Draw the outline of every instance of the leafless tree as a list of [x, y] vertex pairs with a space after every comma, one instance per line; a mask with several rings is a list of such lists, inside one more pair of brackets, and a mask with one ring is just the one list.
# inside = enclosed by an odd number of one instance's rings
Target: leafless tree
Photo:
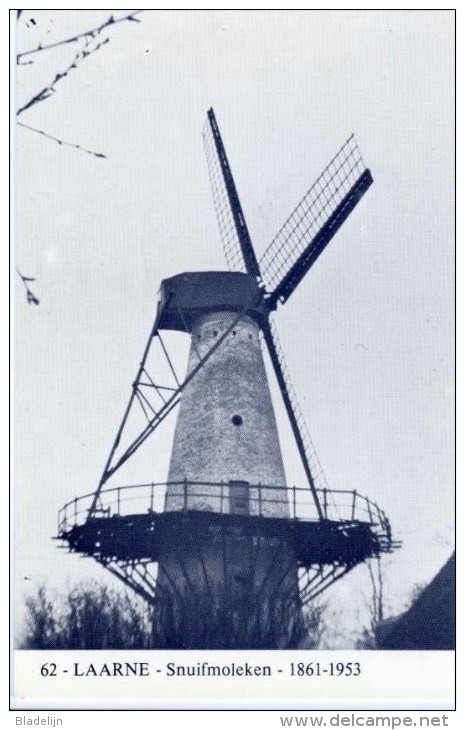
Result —
[[[99, 159], [106, 159], [106, 155], [73, 142], [67, 141], [34, 126], [24, 121], [22, 115], [44, 101], [56, 95], [58, 86], [71, 74], [75, 73], [84, 61], [99, 51], [110, 42], [109, 31], [118, 24], [129, 22], [140, 22], [139, 15], [144, 11], [140, 10], [133, 10], [117, 18], [111, 14], [105, 21], [86, 31], [63, 38], [51, 43], [40, 43], [34, 47], [19, 52], [16, 57], [17, 66], [32, 66], [38, 54], [51, 52], [55, 49], [66, 46], [77, 47], [68, 64], [63, 68], [56, 71], [50, 81], [33, 93], [31, 97], [20, 106], [16, 113], [18, 126], [54, 142], [60, 146], [69, 147]], [[39, 304], [38, 300], [27, 285], [27, 281], [34, 281], [33, 277], [25, 277], [17, 270], [19, 275], [26, 287], [26, 294], [28, 303]], [[16, 9], [16, 16], [17, 22], [25, 23], [26, 27], [37, 26], [34, 18], [26, 19], [25, 11]]]

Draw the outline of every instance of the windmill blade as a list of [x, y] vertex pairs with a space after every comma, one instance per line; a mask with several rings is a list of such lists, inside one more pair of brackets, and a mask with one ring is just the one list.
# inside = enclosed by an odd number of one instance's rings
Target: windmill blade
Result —
[[266, 286], [271, 293], [267, 301], [270, 309], [274, 309], [279, 301], [284, 304], [373, 182], [370, 170], [365, 167], [355, 139], [352, 134], [334, 157], [288, 218], [269, 246], [260, 262], [260, 266]]
[[269, 318], [263, 326], [263, 333], [273, 367], [278, 383], [303, 466], [316, 507], [319, 519], [324, 519], [324, 513], [319, 500], [316, 478], [323, 478], [323, 487], [326, 487], [326, 482], [302, 414], [299, 407], [285, 362], [283, 351], [279, 341], [276, 329]]
[[260, 272], [239, 198], [222, 139], [213, 110], [207, 112], [207, 120], [204, 127], [203, 134], [207, 163], [219, 229], [228, 266], [231, 271], [238, 271], [260, 277]]

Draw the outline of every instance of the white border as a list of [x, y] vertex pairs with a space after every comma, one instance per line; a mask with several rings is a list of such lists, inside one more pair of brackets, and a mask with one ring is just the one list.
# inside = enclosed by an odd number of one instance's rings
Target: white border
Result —
[[[217, 726], [218, 721], [227, 726], [229, 721], [230, 713], [204, 712], [191, 712], [188, 719], [186, 713], [176, 712], [174, 717], [172, 712], [168, 715], [163, 711], [159, 717], [171, 722], [178, 718], [183, 722], [196, 725], [202, 723], [202, 726]], [[278, 721], [278, 717], [272, 719], [268, 712], [249, 712], [233, 717], [232, 722], [251, 720], [259, 727], [269, 727]], [[83, 721], [101, 724], [102, 718], [100, 713], [88, 712], [84, 718], [71, 712], [62, 715], [66, 720], [66, 725], [71, 726], [74, 721], [81, 723]], [[252, 707], [261, 708], [266, 707], [274, 710], [274, 715], [279, 714], [279, 705], [289, 705], [289, 700], [277, 700], [264, 703], [257, 701], [250, 703], [241, 702], [236, 708]], [[458, 42], [457, 47], [457, 67], [460, 71], [464, 67], [463, 48], [461, 41], [463, 37], [463, 19], [460, 11], [457, 17]], [[458, 687], [463, 686], [464, 675], [463, 670], [463, 630], [459, 623], [458, 628], [458, 654], [459, 658], [458, 669]], [[463, 442], [463, 422], [460, 414], [463, 410], [463, 384], [460, 378], [458, 384], [458, 417], [457, 432], [459, 444]], [[94, 709], [107, 707], [107, 703], [100, 701], [88, 701], [75, 703], [71, 700], [62, 701], [62, 707], [72, 709], [79, 707], [88, 707]], [[389, 707], [383, 703], [380, 707], [374, 700], [366, 701], [366, 710], [372, 710], [377, 709], [377, 713], [388, 714], [388, 709], [401, 711], [405, 709], [398, 702]], [[463, 189], [462, 170], [460, 164], [462, 159], [463, 145], [462, 139], [459, 132], [457, 145], [459, 162], [457, 175], [459, 195], [457, 200], [461, 200], [460, 193]], [[464, 725], [459, 721], [464, 719], [463, 704], [458, 694], [458, 711], [449, 717], [449, 727], [459, 727]], [[457, 242], [463, 241], [463, 206], [458, 206], [457, 217]], [[458, 287], [457, 297], [458, 326], [456, 331], [460, 332], [461, 316], [463, 309], [463, 292], [462, 287]], [[458, 373], [463, 372], [463, 344], [462, 337], [458, 337], [457, 348]], [[448, 6], [442, 8], [438, 8], [437, 4], [419, 4], [413, 3], [408, 7], [415, 10], [427, 9], [455, 9]], [[154, 719], [144, 713], [137, 713], [134, 717], [138, 725], [151, 724]], [[458, 616], [463, 615], [463, 580], [458, 585]], [[461, 93], [457, 100], [458, 124], [459, 131], [463, 127], [462, 121], [463, 101]], [[457, 244], [457, 272], [463, 271], [463, 248]], [[463, 489], [457, 489], [457, 508], [459, 516], [463, 514]], [[457, 485], [463, 485], [463, 463], [459, 453]], [[356, 9], [403, 9], [400, 5], [387, 8], [382, 3], [377, 7], [370, 4]], [[115, 719], [126, 724], [133, 716], [121, 712]], [[124, 707], [130, 708], [131, 704], [114, 699], [114, 707], [120, 709]], [[418, 708], [424, 711], [443, 708], [438, 706], [434, 708], [422, 702], [418, 704]], [[33, 703], [37, 709], [48, 710], [48, 701], [38, 702]], [[6, 48], [8, 41], [6, 27], [6, 22], [1, 27], [0, 31], [3, 35]], [[177, 704], [178, 708], [194, 707], [192, 702], [186, 703], [180, 700]], [[221, 700], [208, 703], [213, 710], [221, 707]], [[8, 624], [8, 617], [4, 611], [2, 625], [4, 629]], [[6, 530], [2, 530], [2, 538], [5, 542], [3, 554], [6, 554]], [[1, 462], [6, 471], [7, 458], [4, 452]], [[6, 405], [7, 401], [6, 396], [3, 400], [3, 413], [7, 412]], [[294, 704], [292, 710], [303, 709], [303, 705]], [[333, 9], [323, 4], [319, 4], [318, 9]], [[6, 281], [3, 281], [2, 291], [7, 293]], [[4, 129], [3, 139], [8, 139], [8, 130]], [[6, 265], [2, 270], [2, 275], [6, 280]], [[165, 707], [171, 703], [158, 703], [158, 707]], [[245, 9], [245, 5], [238, 4], [235, 9]], [[332, 707], [337, 708], [337, 700], [331, 702]], [[110, 713], [112, 725], [115, 717], [115, 713]], [[52, 2], [51, 9], [69, 9], [61, 7], [56, 8]], [[14, 150], [14, 127], [12, 133], [12, 144]], [[6, 388], [7, 378], [5, 377], [1, 380]], [[7, 201], [6, 188], [2, 200]], [[2, 326], [6, 328], [6, 317], [2, 321]], [[297, 9], [309, 9], [298, 4]], [[14, 234], [13, 220], [11, 220], [12, 234]], [[2, 438], [1, 443], [6, 444], [6, 438]], [[6, 342], [6, 331], [2, 341]], [[460, 532], [459, 534], [459, 556], [460, 554]], [[347, 6], [340, 7], [336, 9], [347, 9]], [[459, 78], [459, 92], [462, 85]], [[142, 709], [142, 703], [138, 702], [138, 706]], [[11, 71], [14, 77], [14, 66]], [[175, 9], [170, 6], [165, 9]], [[4, 221], [7, 218], [5, 210]], [[12, 336], [15, 331], [12, 327]], [[215, 9], [223, 9], [216, 6]], [[184, 8], [191, 10], [195, 8]], [[7, 73], [4, 68], [3, 73]], [[209, 8], [208, 4], [204, 7]]]

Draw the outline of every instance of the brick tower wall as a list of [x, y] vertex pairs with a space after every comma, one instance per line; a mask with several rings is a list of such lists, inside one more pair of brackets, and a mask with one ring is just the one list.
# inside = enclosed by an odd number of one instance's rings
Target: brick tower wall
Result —
[[[258, 325], [249, 317], [244, 317], [234, 328], [184, 390], [176, 428], [168, 481], [228, 482], [233, 479], [254, 484], [285, 486], [285, 476], [276, 423], [261, 350]], [[192, 370], [238, 316], [228, 311], [201, 316], [194, 325], [188, 369]], [[190, 508], [221, 511], [219, 488], [188, 487], [188, 504]], [[283, 489], [269, 490], [261, 490], [262, 497], [261, 512], [270, 516], [286, 516], [288, 512], [287, 492]], [[166, 509], [182, 508], [181, 488], [172, 487], [167, 494]], [[253, 488], [250, 492], [250, 512], [258, 511], [258, 495]], [[204, 494], [210, 490], [211, 497], [196, 497], [196, 492]], [[227, 500], [223, 499], [222, 511], [229, 511]]]

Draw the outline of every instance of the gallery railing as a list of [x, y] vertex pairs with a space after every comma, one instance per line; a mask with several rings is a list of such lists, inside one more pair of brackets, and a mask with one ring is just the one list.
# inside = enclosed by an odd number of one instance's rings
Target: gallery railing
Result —
[[[96, 507], [91, 511], [94, 493], [84, 495], [65, 504], [58, 514], [58, 536], [63, 536], [76, 526], [82, 525], [89, 520], [128, 516], [137, 514], [188, 511], [212, 512], [222, 514], [239, 514], [261, 517], [305, 521], [317, 521], [318, 517], [312, 494], [308, 488], [253, 484], [232, 481], [223, 483], [195, 482], [186, 480], [181, 482], [151, 483], [114, 487], [102, 490]], [[391, 539], [390, 525], [385, 513], [373, 502], [355, 490], [318, 489], [317, 493], [325, 520], [340, 522], [364, 522], [374, 527], [377, 533]]]

